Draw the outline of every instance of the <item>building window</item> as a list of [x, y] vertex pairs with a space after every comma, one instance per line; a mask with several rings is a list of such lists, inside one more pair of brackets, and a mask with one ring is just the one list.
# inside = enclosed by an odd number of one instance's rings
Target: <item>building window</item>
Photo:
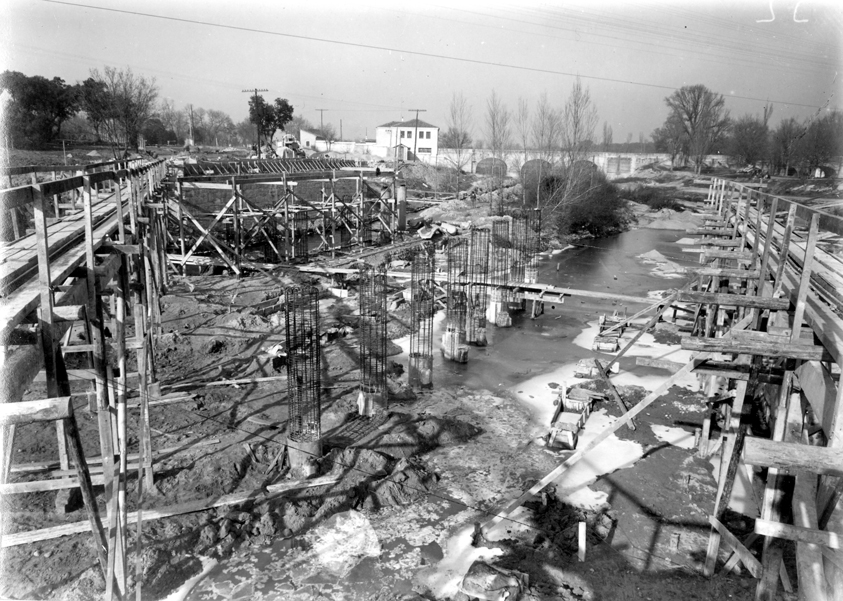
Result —
[[412, 131], [408, 131], [407, 134], [407, 138], [412, 138], [413, 133]]
[[427, 131], [429, 132], [426, 132], [426, 139], [430, 139], [431, 137], [431, 132]]
[[404, 138], [405, 136], [405, 132], [402, 130], [400, 133], [400, 138]]
[[310, 147], [310, 142], [308, 139], [306, 142], [306, 147]]
[[431, 148], [426, 148], [428, 147], [422, 148], [421, 147], [417, 149], [417, 152], [420, 154], [430, 154], [431, 152]]

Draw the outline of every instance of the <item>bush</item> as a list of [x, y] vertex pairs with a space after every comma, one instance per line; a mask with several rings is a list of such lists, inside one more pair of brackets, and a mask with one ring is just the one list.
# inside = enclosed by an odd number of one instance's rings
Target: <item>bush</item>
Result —
[[608, 182], [602, 172], [583, 169], [577, 169], [558, 176], [551, 176], [541, 183], [550, 194], [545, 214], [552, 213], [559, 235], [587, 234], [596, 237], [606, 236], [622, 231], [626, 225], [626, 203], [620, 196], [618, 187]]
[[665, 208], [677, 211], [683, 211], [684, 207], [670, 196], [667, 190], [646, 186], [639, 186], [628, 192], [629, 200], [649, 206], [652, 210], [660, 210]]

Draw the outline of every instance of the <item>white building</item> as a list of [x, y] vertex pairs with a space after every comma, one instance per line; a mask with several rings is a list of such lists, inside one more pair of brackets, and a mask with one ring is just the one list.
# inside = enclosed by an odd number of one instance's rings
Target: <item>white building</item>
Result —
[[[306, 149], [322, 151], [327, 150], [327, 145], [322, 137], [312, 132], [302, 129], [300, 131], [299, 142], [302, 149]], [[317, 147], [317, 141], [319, 141], [319, 147]]]
[[418, 160], [433, 164], [437, 161], [439, 128], [420, 120], [414, 119], [409, 121], [394, 121], [376, 127], [375, 136], [375, 144], [381, 156], [403, 158], [407, 160]]

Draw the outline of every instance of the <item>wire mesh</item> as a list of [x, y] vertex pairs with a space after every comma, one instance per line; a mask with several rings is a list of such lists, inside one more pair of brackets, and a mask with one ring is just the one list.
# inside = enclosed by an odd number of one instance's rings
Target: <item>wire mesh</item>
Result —
[[289, 436], [294, 440], [302, 442], [312, 442], [321, 439], [321, 350], [318, 308], [318, 288], [308, 287], [289, 287], [285, 289], [285, 312], [287, 363], [287, 384], [289, 407]]
[[435, 257], [433, 245], [427, 242], [418, 247], [412, 259], [410, 312], [411, 325], [408, 378], [409, 384], [414, 387], [432, 387], [433, 352], [432, 354], [433, 318], [435, 310]]
[[387, 296], [386, 275], [386, 265], [382, 264], [376, 268], [366, 264], [360, 271], [359, 298], [359, 359], [361, 392], [381, 394], [385, 404], [387, 396], [386, 355]]
[[490, 229], [474, 229], [471, 233], [471, 238], [468, 264], [470, 285], [468, 290], [466, 328], [466, 342], [482, 346], [486, 344], [486, 313], [488, 305], [488, 292], [490, 245]]

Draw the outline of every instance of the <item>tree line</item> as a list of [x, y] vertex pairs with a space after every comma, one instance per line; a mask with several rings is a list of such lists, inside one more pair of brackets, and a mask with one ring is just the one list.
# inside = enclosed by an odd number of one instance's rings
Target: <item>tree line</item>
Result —
[[774, 130], [769, 124], [774, 110], [773, 105], [765, 105], [760, 114], [746, 114], [734, 120], [725, 106], [724, 97], [701, 85], [682, 87], [664, 100], [670, 110], [664, 124], [653, 132], [652, 137], [657, 151], [670, 154], [672, 163], [691, 163], [699, 173], [703, 169], [706, 154], [726, 154], [735, 167], [761, 168], [771, 174], [807, 176], [843, 155], [843, 113], [838, 110], [818, 111], [812, 116], [800, 121], [792, 117], [782, 120]]
[[[194, 144], [220, 146], [256, 144], [258, 127], [263, 142], [270, 140], [277, 130], [285, 130], [298, 137], [300, 129], [317, 131], [309, 121], [294, 114], [294, 108], [286, 99], [278, 98], [271, 105], [261, 96], [248, 98], [249, 116], [236, 124], [225, 111], [191, 106], [176, 108], [172, 99], [164, 98], [159, 101], [159, 89], [155, 79], [136, 74], [131, 71], [106, 67], [101, 70], [92, 68], [89, 78], [75, 84], [69, 84], [59, 77], [28, 76], [17, 71], [6, 71], [0, 74], [0, 96], [6, 118], [6, 145], [13, 148], [34, 149], [47, 147], [64, 139], [78, 142], [110, 144], [116, 156], [138, 147], [139, 135], [149, 144], [158, 145], [172, 144], [179, 146], [189, 141]], [[327, 135], [334, 140], [333, 128], [326, 127]]]

